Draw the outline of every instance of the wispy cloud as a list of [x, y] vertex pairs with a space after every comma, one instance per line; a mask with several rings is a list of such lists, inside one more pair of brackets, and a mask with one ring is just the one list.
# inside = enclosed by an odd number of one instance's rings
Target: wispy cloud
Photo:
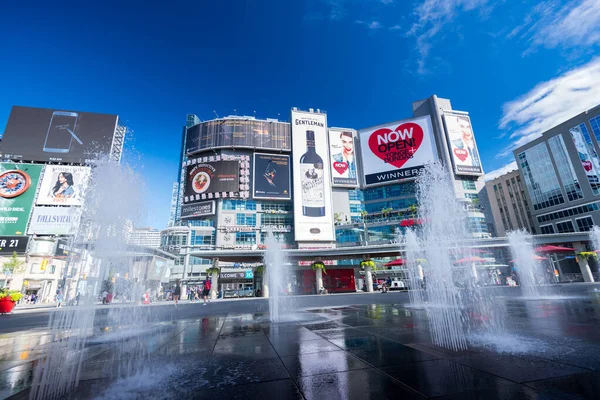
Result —
[[378, 21], [372, 21], [368, 26], [369, 29], [378, 29], [382, 27], [381, 23]]
[[380, 2], [386, 5], [391, 4], [395, 1], [393, 0], [380, 0]]
[[389, 28], [391, 30], [401, 30], [402, 28], [402, 26], [401, 26], [397, 24], [398, 25], [395, 25]]
[[500, 129], [507, 129], [511, 131], [510, 137], [513, 141], [500, 152], [498, 156], [503, 157], [510, 154], [512, 150], [538, 137], [545, 131], [599, 104], [600, 82], [600, 57], [598, 57], [584, 65], [566, 72], [556, 78], [539, 84], [531, 90], [518, 98], [503, 105], [503, 115], [499, 123]]
[[495, 179], [504, 174], [518, 169], [516, 162], [517, 161], [514, 161], [508, 164], [507, 164], [502, 167], [495, 170], [491, 171], [486, 174], [485, 173], [484, 179], [486, 182]]

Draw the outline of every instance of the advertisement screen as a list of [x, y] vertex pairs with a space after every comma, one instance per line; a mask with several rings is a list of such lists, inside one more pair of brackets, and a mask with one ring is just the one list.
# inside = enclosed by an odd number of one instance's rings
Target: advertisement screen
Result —
[[293, 150], [294, 190], [294, 213], [295, 241], [335, 241], [335, 236], [331, 200], [332, 192], [331, 188], [328, 137], [326, 115], [292, 110], [291, 117]]
[[335, 187], [339, 186], [344, 187], [354, 187], [358, 186], [357, 166], [357, 161], [355, 153], [355, 143], [356, 131], [348, 129], [329, 129], [330, 160], [332, 179], [332, 185]]
[[29, 226], [27, 233], [33, 235], [71, 235], [75, 234], [81, 213], [81, 208], [75, 207], [39, 207], [35, 206], [33, 210]]
[[291, 180], [290, 157], [287, 155], [278, 155], [254, 153], [254, 172], [253, 199], [272, 199], [291, 200], [291, 195], [290, 190]]
[[361, 150], [365, 184], [372, 185], [393, 181], [400, 182], [407, 179], [415, 179], [426, 164], [435, 161], [436, 155], [432, 127], [430, 117], [426, 116], [392, 123], [371, 128], [360, 130]]
[[36, 205], [54, 205], [81, 206], [90, 174], [90, 168], [81, 166], [69, 166], [47, 165], [44, 170], [44, 173], [36, 201]]
[[45, 162], [80, 163], [89, 163], [96, 159], [103, 154], [109, 154], [111, 150], [118, 117], [114, 115], [60, 110], [13, 106], [0, 145], [0, 152], [3, 159]]
[[12, 254], [13, 252], [17, 252], [17, 254], [22, 254], [26, 252], [29, 240], [29, 236], [0, 236], [0, 254]]
[[238, 192], [240, 189], [240, 165], [239, 161], [222, 160], [198, 163], [197, 160], [192, 160], [190, 164], [186, 168], [186, 183], [184, 191], [184, 203], [191, 203], [201, 200], [203, 194], [222, 192]]
[[183, 205], [181, 209], [181, 219], [187, 219], [205, 216], [211, 215], [215, 215], [215, 201], [206, 201], [187, 205]]
[[477, 148], [470, 119], [467, 115], [461, 114], [457, 114], [445, 112], [444, 119], [452, 158], [456, 174], [477, 175], [482, 175], [483, 173], [480, 159]]
[[576, 148], [583, 167], [593, 192], [596, 194], [600, 193], [600, 161], [592, 143], [590, 137], [589, 141], [585, 138], [581, 128], [584, 129], [588, 138], [587, 129], [583, 123], [583, 127], [579, 126], [574, 127], [569, 130]]
[[221, 147], [253, 148], [258, 148], [289, 151], [291, 149], [290, 136], [290, 128], [289, 124], [275, 121], [264, 121], [240, 118], [238, 119], [221, 119], [204, 122], [188, 128], [186, 134], [186, 153], [188, 154], [196, 152], [202, 149]]
[[35, 197], [36, 190], [43, 165], [4, 163], [0, 163], [0, 235], [25, 235], [25, 232]]

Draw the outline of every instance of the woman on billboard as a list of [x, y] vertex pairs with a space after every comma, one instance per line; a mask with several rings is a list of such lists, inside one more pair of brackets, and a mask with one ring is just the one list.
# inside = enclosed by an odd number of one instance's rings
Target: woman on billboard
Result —
[[347, 171], [348, 173], [347, 178], [356, 178], [356, 168], [354, 150], [354, 141], [352, 132], [340, 132], [340, 141], [342, 146], [341, 153], [331, 155], [335, 162], [346, 163], [348, 168]]
[[74, 183], [72, 174], [68, 172], [59, 173], [57, 181], [55, 185], [51, 190], [50, 197], [57, 199], [66, 199], [75, 197], [75, 191], [73, 187]]

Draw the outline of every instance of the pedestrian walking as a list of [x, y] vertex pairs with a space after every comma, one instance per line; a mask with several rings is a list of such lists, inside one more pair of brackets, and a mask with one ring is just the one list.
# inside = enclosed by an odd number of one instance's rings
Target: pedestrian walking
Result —
[[56, 301], [57, 303], [56, 308], [60, 308], [62, 305], [63, 298], [63, 294], [61, 289], [58, 289], [57, 292], [56, 297]]
[[205, 305], [208, 303], [206, 302], [210, 303], [210, 299], [209, 298], [211, 286], [211, 281], [208, 279], [207, 278], [204, 282], [203, 294], [204, 304]]
[[178, 280], [177, 279], [175, 289], [173, 293], [173, 298], [175, 305], [175, 307], [177, 307], [178, 301], [181, 294], [181, 292], [180, 281]]

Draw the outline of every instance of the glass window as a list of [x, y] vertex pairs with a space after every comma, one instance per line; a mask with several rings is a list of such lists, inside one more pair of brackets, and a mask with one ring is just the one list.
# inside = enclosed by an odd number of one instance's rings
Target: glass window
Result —
[[239, 200], [227, 199], [223, 200], [222, 207], [223, 210], [239, 210], [243, 211], [248, 210], [256, 210], [256, 202], [252, 200]]
[[261, 203], [261, 207], [260, 207], [262, 211], [272, 211], [287, 212], [291, 212], [292, 210], [292, 203], [290, 202], [278, 202], [276, 203]]
[[548, 142], [561, 179], [567, 195], [568, 200], [571, 201], [583, 198], [583, 194], [581, 189], [573, 166], [568, 155], [566, 147], [562, 135], [558, 135], [549, 139]]
[[236, 244], [241, 244], [239, 245], [248, 244], [256, 244], [256, 233], [254, 232], [238, 232], [235, 234], [236, 240]]
[[363, 241], [362, 235], [362, 231], [355, 229], [347, 228], [349, 229], [336, 229], [336, 241], [340, 243], [359, 242]]
[[475, 193], [465, 193], [465, 198], [474, 199], [478, 200], [478, 195]]
[[360, 213], [364, 210], [364, 206], [361, 204], [350, 204], [350, 212], [353, 213]]
[[476, 187], [475, 181], [471, 180], [467, 180], [463, 179], [462, 181], [462, 185], [464, 190], [477, 190]]
[[236, 225], [241, 226], [256, 226], [256, 214], [236, 214]]
[[570, 129], [571, 136], [577, 149], [580, 160], [587, 177], [592, 190], [595, 195], [600, 194], [600, 161], [597, 154], [586, 126], [585, 124], [581, 124]]
[[[272, 232], [273, 236], [277, 242], [282, 243], [289, 244], [293, 244], [294, 242], [294, 236], [293, 232]], [[261, 243], [265, 243], [267, 240], [267, 238], [270, 233], [266, 232], [261, 232]]]
[[293, 218], [291, 215], [283, 214], [261, 214], [261, 225], [293, 225]]
[[566, 233], [575, 232], [575, 230], [572, 221], [563, 221], [565, 222], [560, 222], [556, 223], [556, 225], [558, 233]]
[[554, 232], [553, 226], [551, 225], [546, 225], [544, 226], [540, 226], [541, 234], [553, 234]]
[[397, 210], [405, 209], [414, 204], [418, 204], [416, 198], [411, 198], [409, 199], [401, 199], [397, 200], [387, 201], [372, 203], [368, 203], [364, 205], [365, 209], [368, 213], [381, 213], [381, 210], [385, 208], [391, 208], [396, 211]]
[[561, 204], [565, 201], [545, 142], [542, 142], [518, 154], [518, 161], [523, 173], [525, 181], [532, 198], [534, 210], [537, 210]]
[[387, 198], [405, 196], [414, 196], [416, 193], [416, 188], [414, 182], [408, 182], [410, 183], [399, 184], [369, 189], [364, 190], [364, 201], [375, 200], [379, 200]]
[[589, 122], [592, 128], [593, 133], [599, 143], [600, 143], [600, 116], [597, 116], [589, 120]]
[[576, 219], [576, 221], [579, 231], [584, 232], [591, 230], [594, 224], [592, 217], [588, 216], [587, 217]]
[[353, 190], [350, 190], [348, 193], [349, 196], [349, 200], [354, 201], [364, 201], [364, 195], [362, 191], [363, 190], [357, 189]]

